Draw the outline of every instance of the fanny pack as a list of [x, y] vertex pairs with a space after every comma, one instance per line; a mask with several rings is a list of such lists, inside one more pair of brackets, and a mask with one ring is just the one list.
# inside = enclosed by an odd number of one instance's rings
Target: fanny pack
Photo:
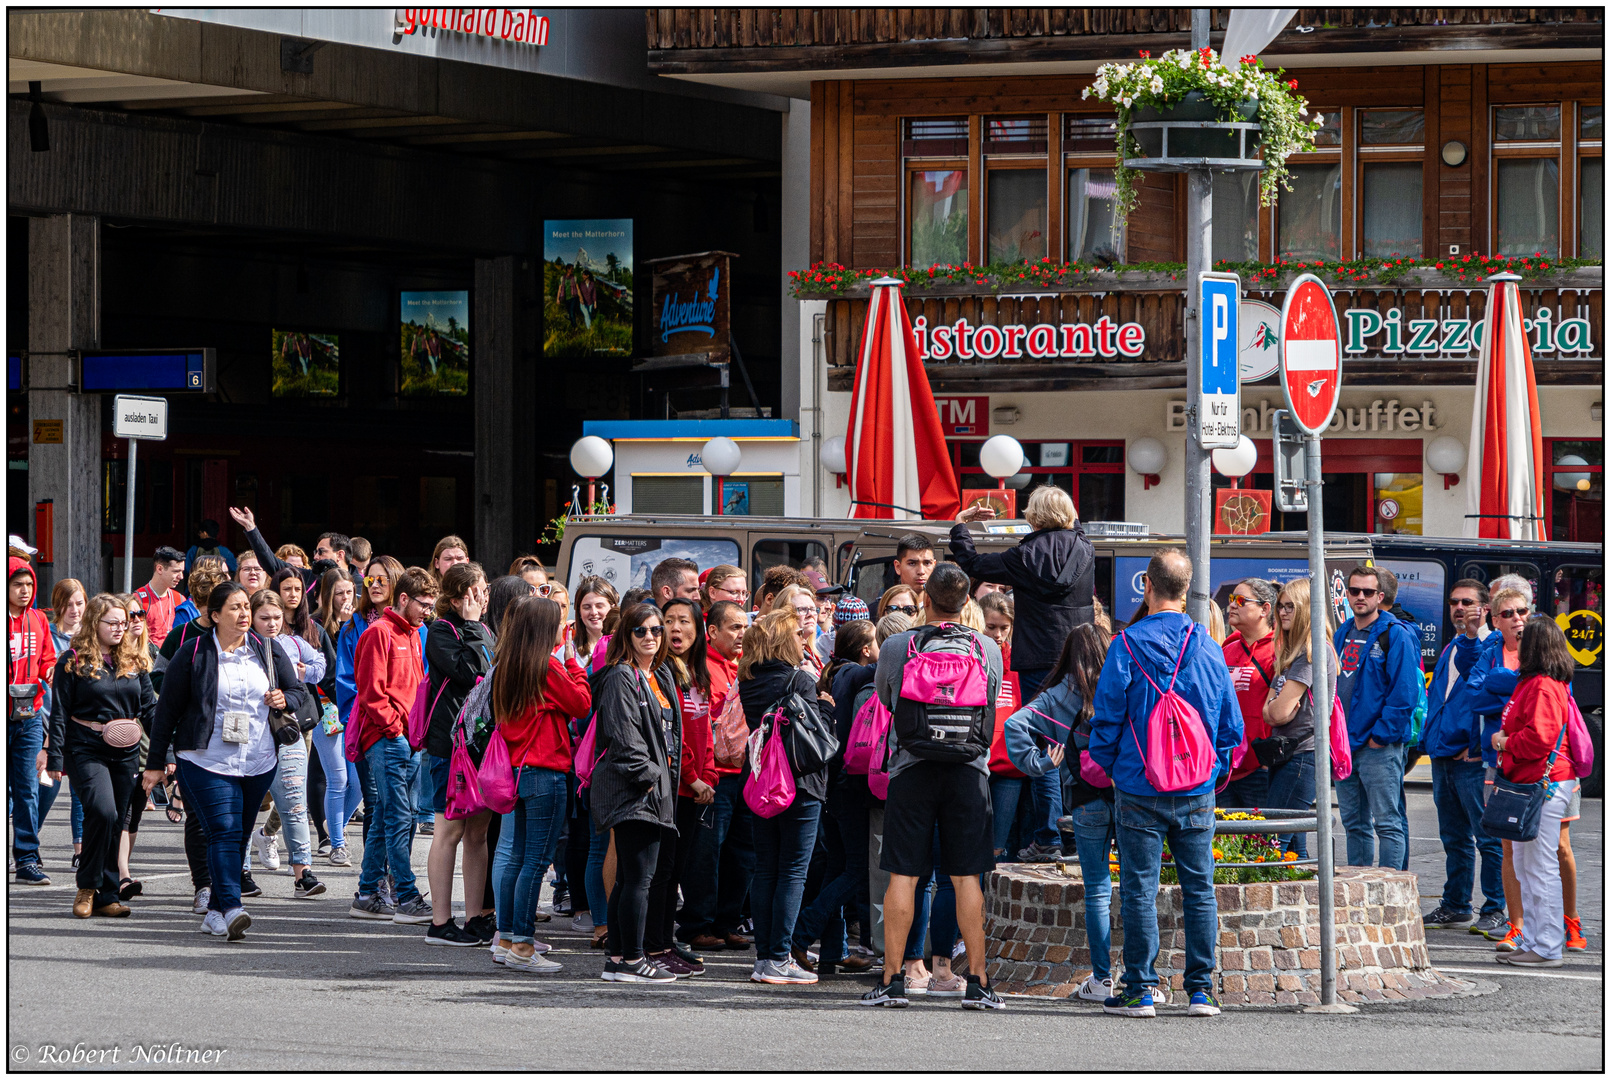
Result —
[[125, 749], [140, 743], [144, 729], [138, 720], [127, 718], [114, 719], [103, 723], [87, 721], [74, 717], [74, 722], [97, 733], [106, 745], [119, 749]]
[[1250, 746], [1262, 766], [1273, 769], [1290, 762], [1295, 755], [1302, 739], [1284, 736], [1273, 736], [1265, 738], [1251, 740]]

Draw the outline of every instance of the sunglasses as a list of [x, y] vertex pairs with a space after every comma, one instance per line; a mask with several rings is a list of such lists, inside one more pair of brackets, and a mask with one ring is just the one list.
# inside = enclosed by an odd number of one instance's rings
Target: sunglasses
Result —
[[389, 584], [390, 579], [385, 576], [365, 576], [362, 580], [365, 587], [371, 587], [376, 584]]
[[1347, 590], [1349, 595], [1355, 597], [1367, 597], [1377, 595], [1381, 591], [1377, 589], [1354, 587], [1349, 586]]
[[885, 610], [891, 612], [898, 612], [910, 616], [914, 615], [918, 612], [918, 607], [914, 605], [891, 605]]
[[535, 596], [546, 598], [550, 596], [553, 590], [553, 585], [548, 583], [535, 587]]
[[1529, 614], [1529, 608], [1525, 606], [1495, 612], [1496, 617], [1507, 619], [1520, 616], [1525, 616]]
[[1227, 601], [1227, 608], [1234, 609], [1247, 605], [1262, 605], [1261, 601], [1245, 597], [1238, 594], [1232, 594]]
[[648, 636], [660, 637], [664, 632], [664, 628], [658, 625], [654, 626], [648, 626], [640, 625], [632, 629], [632, 634], [635, 638], [642, 639]]
[[1451, 598], [1448, 603], [1452, 607], [1460, 607], [1475, 606], [1481, 602], [1471, 598]]

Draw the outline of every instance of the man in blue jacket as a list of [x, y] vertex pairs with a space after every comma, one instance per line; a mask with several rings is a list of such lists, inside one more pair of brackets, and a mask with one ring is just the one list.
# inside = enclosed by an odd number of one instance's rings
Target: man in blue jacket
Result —
[[[1452, 585], [1449, 600], [1450, 619], [1459, 633], [1440, 655], [1429, 690], [1428, 712], [1422, 740], [1431, 759], [1433, 794], [1446, 861], [1446, 882], [1439, 905], [1422, 919], [1425, 928], [1468, 928], [1482, 934], [1506, 925], [1502, 875], [1503, 845], [1481, 828], [1484, 774], [1480, 744], [1481, 725], [1473, 705], [1468, 677], [1476, 662], [1480, 643], [1492, 633], [1487, 629], [1488, 591], [1480, 581], [1463, 578]], [[1473, 914], [1471, 900], [1477, 853], [1481, 855], [1481, 880], [1484, 902], [1479, 914]]]
[[1353, 759], [1352, 775], [1338, 784], [1339, 811], [1347, 834], [1348, 865], [1379, 865], [1400, 870], [1405, 864], [1408, 849], [1407, 822], [1403, 809], [1402, 790], [1406, 744], [1410, 741], [1412, 720], [1423, 684], [1419, 635], [1415, 628], [1383, 608], [1384, 596], [1376, 569], [1358, 564], [1349, 575], [1347, 588], [1354, 617], [1338, 628], [1334, 642], [1340, 661], [1337, 694], [1346, 714]]
[[[1178, 550], [1165, 549], [1150, 560], [1142, 582], [1147, 615], [1111, 643], [1097, 686], [1088, 753], [1113, 778], [1120, 865], [1120, 892], [1125, 933], [1123, 987], [1103, 1003], [1106, 1013], [1134, 1017], [1155, 1016], [1152, 991], [1159, 979], [1153, 963], [1159, 948], [1156, 904], [1163, 847], [1167, 841], [1180, 882], [1185, 915], [1184, 989], [1190, 996], [1188, 1015], [1211, 1016], [1220, 1013], [1212, 982], [1218, 926], [1213, 876], [1214, 792], [1219, 780], [1229, 776], [1231, 753], [1242, 741], [1243, 726], [1230, 675], [1219, 646], [1183, 613], [1192, 574], [1191, 563]], [[1173, 679], [1174, 692], [1197, 710], [1218, 758], [1212, 776], [1195, 788], [1162, 793], [1149, 782], [1142, 747], [1148, 746], [1148, 718]]]

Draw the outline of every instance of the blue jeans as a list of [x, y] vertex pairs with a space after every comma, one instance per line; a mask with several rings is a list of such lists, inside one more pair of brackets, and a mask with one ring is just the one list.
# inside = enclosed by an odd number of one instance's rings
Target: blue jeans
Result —
[[1407, 823], [1404, 816], [1402, 787], [1405, 747], [1403, 743], [1393, 743], [1379, 748], [1364, 746], [1353, 749], [1353, 772], [1337, 784], [1337, 792], [1340, 817], [1347, 834], [1347, 859], [1350, 866], [1378, 865], [1399, 870], [1407, 855]]
[[581, 818], [589, 846], [589, 853], [586, 865], [584, 887], [591, 917], [595, 927], [605, 925], [608, 905], [608, 893], [605, 887], [603, 871], [611, 840], [611, 830], [595, 833], [591, 822], [590, 811], [584, 809]]
[[[1264, 807], [1271, 809], [1298, 810], [1313, 810], [1315, 803], [1315, 777], [1314, 754], [1313, 750], [1296, 753], [1287, 763], [1270, 770], [1268, 790]], [[1307, 833], [1299, 832], [1278, 837], [1284, 851], [1293, 851], [1301, 858], [1307, 859]]]
[[[42, 826], [62, 788], [62, 782], [58, 781], [49, 786], [40, 786], [38, 794], [38, 825]], [[71, 809], [70, 814], [70, 824], [73, 841], [77, 845], [82, 842], [84, 810], [77, 790], [70, 788]]]
[[360, 895], [372, 895], [389, 868], [396, 887], [398, 903], [405, 904], [420, 897], [411, 863], [411, 840], [414, 817], [411, 795], [415, 758], [404, 736], [379, 739], [366, 753], [370, 783], [376, 792], [373, 802], [366, 799], [366, 821], [372, 842], [366, 842], [358, 890]]
[[44, 745], [43, 715], [38, 714], [24, 721], [8, 721], [8, 789], [13, 835], [13, 854], [18, 866], [39, 862], [38, 756]]
[[817, 828], [823, 804], [817, 800], [798, 797], [789, 808], [773, 818], [755, 817], [753, 831], [756, 861], [751, 890], [751, 908], [755, 926], [755, 941], [757, 960], [788, 960], [791, 942], [802, 901], [805, 879], [815, 845]]
[[[1062, 812], [1062, 796], [1060, 778], [1056, 769], [1040, 777], [1026, 780], [1033, 803], [1034, 825], [1032, 841], [1044, 847], [1060, 846], [1061, 842], [1056, 823]], [[1050, 668], [1019, 672], [1020, 697], [1023, 703], [1028, 704], [1036, 695], [1051, 672]]]
[[422, 750], [414, 754], [415, 776], [412, 792], [415, 815], [414, 820], [417, 825], [433, 824], [434, 820], [435, 783], [426, 755], [426, 751]]
[[1480, 824], [1483, 811], [1484, 769], [1480, 761], [1460, 761], [1453, 757], [1431, 758], [1434, 803], [1437, 812], [1440, 836], [1446, 855], [1446, 880], [1440, 905], [1450, 911], [1463, 914], [1471, 911], [1477, 852], [1481, 853], [1481, 885], [1485, 900], [1481, 915], [1502, 914], [1505, 910], [1502, 876], [1503, 843], [1485, 832]]
[[1267, 805], [1271, 783], [1271, 775], [1268, 769], [1260, 768], [1239, 779], [1230, 781], [1223, 790], [1216, 794], [1216, 805], [1225, 808], [1244, 809], [1261, 808]]
[[1115, 812], [1120, 859], [1120, 886], [1124, 931], [1123, 954], [1125, 968], [1122, 981], [1127, 992], [1134, 993], [1159, 984], [1154, 961], [1160, 947], [1156, 908], [1163, 846], [1167, 839], [1180, 884], [1184, 909], [1185, 943], [1184, 986], [1187, 992], [1211, 992], [1218, 929], [1213, 874], [1214, 793], [1193, 796], [1136, 796], [1117, 790]]
[[509, 942], [528, 943], [534, 941], [536, 908], [543, 877], [550, 863], [564, 819], [567, 797], [567, 774], [552, 770], [528, 767], [520, 771], [515, 808], [504, 816], [493, 870], [497, 886], [496, 912], [499, 935]]
[[[310, 866], [312, 861], [309, 816], [306, 796], [308, 760], [305, 744], [300, 739], [291, 745], [278, 747], [278, 768], [269, 791], [282, 821], [290, 854], [290, 861], [293, 865]], [[248, 847], [246, 869], [250, 869], [250, 847]]]
[[1034, 831], [1034, 818], [1028, 778], [993, 773], [990, 779], [991, 802], [993, 809], [993, 847], [998, 862], [1015, 862], [1016, 852], [1028, 843]]
[[315, 728], [312, 737], [313, 746], [318, 755], [326, 777], [325, 802], [325, 814], [326, 828], [333, 848], [346, 846], [345, 827], [363, 797], [357, 764], [345, 760], [344, 732], [326, 736], [321, 725]]
[[211, 881], [210, 909], [223, 914], [241, 906], [241, 876], [249, 841], [263, 797], [273, 782], [277, 769], [254, 776], [242, 777], [217, 774], [180, 757], [178, 764], [178, 775], [191, 812], [199, 815], [207, 836], [207, 859]]
[[1109, 864], [1109, 854], [1115, 834], [1113, 806], [1103, 799], [1097, 799], [1077, 807], [1073, 812], [1075, 841], [1084, 883], [1085, 925], [1094, 977], [1101, 981], [1111, 977], [1111, 910], [1112, 888]]
[[813, 902], [799, 913], [793, 937], [795, 947], [805, 949], [820, 936], [822, 940], [821, 960], [838, 961], [846, 956], [848, 948], [844, 911], [855, 912], [858, 890], [865, 886], [868, 877], [867, 816], [865, 802], [857, 797], [830, 790], [827, 815], [820, 824], [829, 855], [829, 870], [837, 872], [823, 884]]
[[684, 941], [708, 932], [719, 936], [736, 930], [741, 921], [744, 898], [750, 891], [756, 865], [752, 823], [757, 819], [742, 801], [743, 774], [721, 775], [715, 790], [711, 829], [701, 829], [682, 884], [684, 901], [679, 931]]

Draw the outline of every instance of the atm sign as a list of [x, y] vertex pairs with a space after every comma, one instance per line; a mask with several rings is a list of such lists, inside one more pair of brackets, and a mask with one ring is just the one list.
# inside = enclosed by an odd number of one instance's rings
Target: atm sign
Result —
[[945, 437], [983, 437], [989, 435], [989, 414], [990, 408], [988, 396], [947, 397], [936, 396], [934, 400]]

